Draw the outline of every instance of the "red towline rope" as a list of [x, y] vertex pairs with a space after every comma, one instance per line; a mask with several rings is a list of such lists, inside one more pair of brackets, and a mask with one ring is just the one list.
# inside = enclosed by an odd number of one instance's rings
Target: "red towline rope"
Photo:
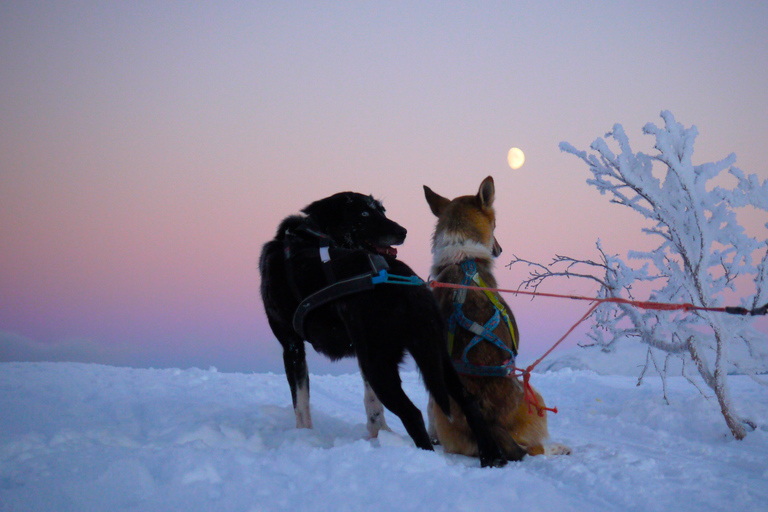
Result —
[[595, 302], [599, 305], [606, 302], [632, 305], [644, 309], [664, 310], [668, 311], [675, 310], [691, 311], [696, 310], [716, 312], [730, 312], [729, 310], [737, 308], [721, 307], [710, 307], [698, 306], [688, 303], [679, 303], [679, 304], [648, 301], [640, 301], [614, 297], [601, 298], [573, 295], [569, 295], [497, 288], [481, 288], [476, 286], [448, 283], [433, 281], [429, 281], [429, 286], [436, 288], [443, 287], [443, 288], [488, 290], [490, 291], [535, 296], [576, 300]]
[[535, 292], [497, 288], [490, 288], [433, 281], [429, 281], [429, 286], [433, 288], [444, 288], [484, 290], [507, 293], [585, 301], [594, 302], [589, 310], [558, 340], [540, 357], [525, 369], [515, 368], [517, 375], [523, 375], [524, 399], [528, 404], [530, 413], [531, 408], [535, 408], [539, 416], [543, 416], [545, 409], [557, 414], [557, 408], [548, 408], [540, 405], [529, 382], [531, 371], [543, 360], [603, 303], [628, 304], [639, 308], [668, 311], [680, 310], [687, 311], [700, 311], [723, 312], [741, 314], [746, 314], [750, 312], [735, 311], [738, 308], [696, 306], [689, 303], [676, 304], [647, 301], [638, 301], [614, 297], [602, 298], [539, 292]]

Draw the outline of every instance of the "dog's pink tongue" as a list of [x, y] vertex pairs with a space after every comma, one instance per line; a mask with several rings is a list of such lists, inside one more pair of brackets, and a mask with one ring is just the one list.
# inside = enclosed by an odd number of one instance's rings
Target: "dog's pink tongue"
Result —
[[397, 249], [393, 247], [380, 247], [379, 250], [382, 254], [395, 258], [397, 255]]

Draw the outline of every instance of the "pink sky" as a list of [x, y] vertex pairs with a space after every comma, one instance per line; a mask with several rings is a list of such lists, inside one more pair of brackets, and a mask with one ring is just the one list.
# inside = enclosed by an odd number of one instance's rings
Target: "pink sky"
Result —
[[[597, 237], [615, 254], [652, 243], [639, 233], [639, 221], [586, 185], [588, 170], [574, 157], [558, 152], [561, 140], [583, 149], [618, 122], [624, 126], [636, 150], [650, 151], [651, 142], [640, 133], [645, 122], [661, 123], [660, 110], [669, 109], [680, 123], [699, 127], [694, 163], [718, 160], [735, 151], [740, 169], [768, 178], [762, 150], [768, 137], [768, 4], [748, 1], [685, 3], [607, 1], [593, 2], [519, 2], [449, 7], [439, 2], [395, 4], [200, 3], [69, 2], [65, 3], [7, 2], [0, 7], [0, 257], [0, 360], [74, 359], [141, 366], [216, 366], [223, 370], [282, 371], [280, 349], [267, 326], [258, 294], [257, 255], [282, 218], [313, 200], [344, 189], [370, 193], [383, 200], [390, 216], [410, 230], [399, 256], [426, 278], [430, 262], [429, 239], [434, 222], [422, 194], [423, 183], [446, 197], [474, 193], [483, 177], [493, 174], [497, 187], [498, 238], [505, 251], [497, 264], [501, 285], [515, 288], [525, 273], [504, 268], [512, 254], [546, 263], [556, 254], [594, 258]], [[521, 325], [523, 358], [535, 358], [582, 314], [585, 305], [509, 298]], [[527, 163], [515, 172], [506, 165], [506, 154], [511, 145], [524, 149]], [[747, 213], [745, 222], [759, 230], [768, 218]], [[578, 283], [562, 283], [567, 293], [595, 291]]]

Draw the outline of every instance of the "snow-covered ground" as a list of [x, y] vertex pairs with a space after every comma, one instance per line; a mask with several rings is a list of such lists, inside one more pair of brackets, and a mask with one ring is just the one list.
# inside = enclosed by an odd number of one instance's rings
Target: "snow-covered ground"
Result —
[[[416, 449], [393, 414], [387, 416], [394, 433], [367, 441], [359, 375], [311, 376], [315, 430], [295, 430], [288, 386], [282, 374], [226, 374], [212, 370], [134, 369], [71, 363], [4, 363], [0, 365], [0, 511], [251, 511], [274, 510], [309, 511], [526, 511], [612, 510], [633, 511], [765, 510], [768, 499], [768, 389], [743, 376], [730, 377], [734, 399], [760, 427], [739, 443], [730, 436], [714, 401], [708, 400], [680, 376], [669, 380], [669, 405], [664, 405], [658, 378], [646, 378], [639, 388], [634, 377], [600, 375], [590, 371], [565, 369], [533, 376], [533, 383], [560, 412], [550, 417], [552, 439], [572, 446], [572, 456], [529, 458], [501, 469], [480, 469], [478, 460]], [[427, 397], [415, 371], [404, 373], [405, 390], [421, 408]]]

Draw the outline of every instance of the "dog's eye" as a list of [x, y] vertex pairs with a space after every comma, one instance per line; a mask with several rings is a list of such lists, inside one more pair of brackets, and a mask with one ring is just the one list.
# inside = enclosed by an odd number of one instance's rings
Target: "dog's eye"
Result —
[[365, 211], [361, 212], [361, 214], [364, 218], [365, 217], [369, 216], [369, 212]]

